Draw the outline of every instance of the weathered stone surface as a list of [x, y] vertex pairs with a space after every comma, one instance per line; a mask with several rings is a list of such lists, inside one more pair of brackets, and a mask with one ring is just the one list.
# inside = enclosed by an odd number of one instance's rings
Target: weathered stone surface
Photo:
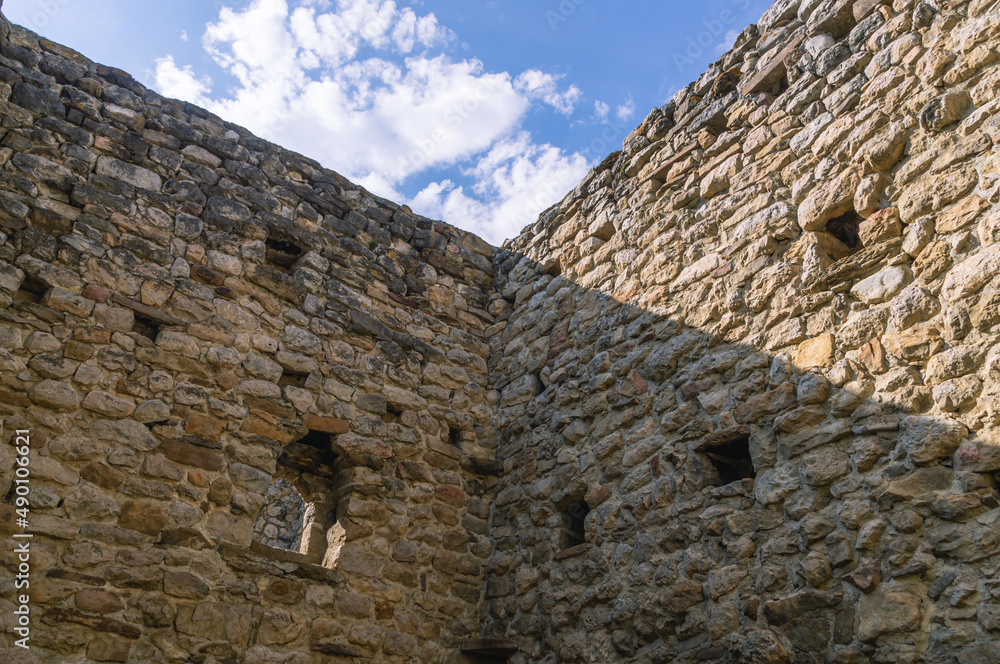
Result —
[[965, 91], [951, 91], [928, 102], [920, 112], [920, 125], [926, 132], [939, 133], [958, 122], [964, 115], [972, 103], [970, 95]]
[[158, 192], [162, 185], [162, 180], [158, 175], [146, 169], [109, 157], [100, 157], [97, 162], [96, 173], [121, 180], [139, 188]]
[[80, 407], [80, 397], [74, 388], [69, 384], [49, 379], [40, 382], [29, 389], [28, 396], [34, 403], [48, 408], [71, 411]]
[[919, 598], [907, 593], [880, 590], [874, 593], [863, 596], [858, 605], [859, 624], [858, 637], [863, 642], [870, 642], [887, 633], [906, 632], [914, 631], [919, 625], [921, 611]]
[[896, 498], [910, 501], [930, 498], [930, 493], [948, 490], [951, 485], [953, 474], [949, 469], [937, 466], [916, 470], [903, 479], [891, 482], [886, 490], [887, 494]]
[[[778, 663], [993, 662], [999, 619], [989, 601], [1000, 543], [996, 494], [1000, 320], [997, 195], [996, 19], [991, 3], [780, 0], [705, 74], [657, 109], [572, 191], [502, 248], [367, 192], [341, 176], [192, 105], [162, 98], [126, 74], [0, 21], [0, 415], [6, 433], [0, 463], [14, 469], [18, 431], [30, 430], [33, 552], [33, 657], [39, 661], [201, 661], [310, 664], [323, 660], [454, 662], [466, 643], [503, 645], [501, 654], [541, 661]], [[14, 507], [4, 505], [0, 530], [16, 532]], [[0, 494], [10, 494], [15, 477], [0, 472]]]
[[993, 245], [965, 260], [949, 272], [942, 287], [942, 294], [946, 301], [954, 302], [975, 294], [1000, 273], [1000, 245]]
[[899, 216], [898, 208], [890, 207], [882, 210], [864, 220], [859, 226], [859, 238], [864, 246], [868, 247], [875, 246], [883, 241], [898, 237], [902, 234], [902, 227]]
[[310, 429], [320, 431], [331, 434], [340, 434], [347, 433], [350, 428], [350, 423], [345, 421], [332, 418], [316, 416], [308, 413], [303, 419], [303, 425]]
[[164, 442], [159, 449], [170, 459], [176, 462], [201, 468], [205, 470], [214, 471], [219, 470], [225, 463], [220, 455], [212, 451], [181, 441], [174, 440]]
[[866, 304], [877, 304], [891, 299], [905, 287], [913, 278], [908, 268], [902, 267], [891, 267], [860, 281], [851, 289], [851, 293]]
[[826, 333], [815, 338], [802, 342], [797, 349], [794, 364], [797, 369], [804, 371], [814, 368], [822, 368], [832, 366], [834, 358], [834, 338], [832, 334]]
[[897, 203], [903, 223], [908, 224], [925, 215], [937, 212], [970, 193], [978, 182], [978, 175], [975, 169], [965, 165], [936, 177], [927, 177], [907, 186]]
[[940, 352], [944, 348], [945, 343], [937, 329], [932, 328], [913, 329], [902, 333], [894, 333], [886, 334], [883, 338], [883, 344], [890, 353], [901, 359], [912, 361], [925, 361]]
[[159, 441], [152, 435], [147, 427], [132, 419], [110, 420], [99, 419], [91, 422], [84, 429], [86, 433], [94, 438], [113, 444], [129, 447], [143, 452], [152, 450], [159, 445]]
[[821, 609], [837, 606], [843, 601], [843, 593], [837, 592], [823, 592], [807, 589], [778, 600], [766, 602], [763, 607], [764, 614], [769, 623], [780, 626], [805, 613]]
[[966, 427], [958, 422], [944, 418], [911, 416], [903, 419], [901, 423], [901, 432], [902, 444], [915, 464], [925, 465], [950, 456], [956, 451], [968, 434]]
[[819, 185], [799, 207], [798, 212], [798, 222], [802, 230], [809, 232], [821, 232], [825, 230], [827, 222], [854, 209], [854, 198], [860, 184], [860, 177], [854, 168], [847, 168], [836, 177], [826, 183]]
[[1000, 440], [994, 435], [972, 440], [962, 444], [955, 454], [956, 469], [981, 473], [995, 472], [1000, 470]]
[[82, 403], [83, 408], [90, 410], [109, 417], [119, 419], [127, 417], [132, 414], [135, 408], [134, 403], [129, 399], [109, 394], [98, 390], [93, 390], [84, 399]]
[[138, 531], [146, 535], [158, 535], [166, 524], [168, 516], [161, 506], [151, 503], [145, 503], [130, 501], [124, 504], [118, 520], [119, 527]]
[[85, 611], [104, 614], [117, 613], [125, 608], [124, 604], [118, 596], [103, 590], [91, 589], [83, 589], [76, 593], [74, 600], [77, 607]]

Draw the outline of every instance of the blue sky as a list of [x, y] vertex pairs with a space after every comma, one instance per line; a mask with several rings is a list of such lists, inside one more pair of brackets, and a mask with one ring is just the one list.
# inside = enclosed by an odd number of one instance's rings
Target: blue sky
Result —
[[94, 60], [123, 69], [159, 92], [193, 101], [265, 137], [316, 159], [379, 194], [410, 205], [415, 211], [469, 229], [498, 244], [532, 222], [539, 212], [562, 198], [653, 109], [703, 72], [748, 24], [756, 21], [771, 2], [767, 0], [704, 0], [694, 3], [605, 0], [509, 0], [505, 2], [470, 2], [466, 0], [180, 0], [158, 3], [123, 0], [6, 0], [4, 11], [11, 20], [76, 49]]

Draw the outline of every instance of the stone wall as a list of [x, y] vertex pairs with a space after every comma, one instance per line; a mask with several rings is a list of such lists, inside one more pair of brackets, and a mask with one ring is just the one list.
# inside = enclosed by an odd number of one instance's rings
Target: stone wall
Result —
[[[0, 20], [0, 468], [12, 468], [14, 430], [32, 431], [33, 650], [0, 649], [0, 662], [480, 662], [466, 650], [516, 651], [511, 662], [909, 663], [991, 664], [1000, 658], [1000, 167], [1000, 8], [996, 0], [779, 0], [707, 73], [654, 113], [565, 199], [498, 252], [474, 236], [420, 217], [194, 106], [161, 98], [127, 76]], [[253, 536], [286, 481], [306, 504], [297, 552]], [[15, 560], [3, 549], [0, 614], [9, 647]], [[15, 530], [5, 499], [0, 536]]]
[[280, 479], [270, 486], [264, 497], [265, 505], [259, 512], [254, 525], [253, 540], [271, 548], [299, 552], [302, 544], [306, 513], [306, 503], [293, 484], [287, 480]]
[[[1000, 463], [1000, 149], [1000, 9], [996, 1], [779, 0], [707, 73], [649, 116], [617, 152], [498, 255], [496, 310], [507, 310], [492, 339], [491, 371], [498, 389], [503, 473], [490, 523], [495, 549], [488, 568], [486, 633], [520, 639], [518, 662], [992, 663], [1000, 660], [1000, 498], [995, 487]], [[565, 536], [574, 511], [584, 514], [582, 545]]]
[[[492, 549], [487, 532], [494, 440], [487, 373], [493, 248], [477, 238], [370, 195], [344, 178], [188, 104], [161, 98], [124, 74], [1, 20], [0, 47], [0, 378], [2, 537], [9, 543], [14, 431], [31, 431], [32, 650], [0, 649], [0, 662], [202, 662], [206, 663], [459, 662], [462, 640], [478, 636], [484, 565]], [[279, 478], [291, 482], [309, 505], [303, 552], [283, 552], [253, 541], [254, 524]], [[15, 557], [5, 543], [0, 598], [3, 646], [12, 646]]]

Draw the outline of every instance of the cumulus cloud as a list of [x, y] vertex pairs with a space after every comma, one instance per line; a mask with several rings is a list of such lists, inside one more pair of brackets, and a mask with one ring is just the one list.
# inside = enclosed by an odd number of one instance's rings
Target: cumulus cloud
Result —
[[157, 60], [156, 65], [155, 78], [160, 91], [169, 96], [187, 100], [196, 103], [207, 103], [211, 85], [211, 79], [207, 77], [199, 78], [194, 72], [190, 65], [183, 67], [178, 67], [171, 55]]
[[568, 117], [584, 94], [575, 86], [562, 86], [559, 77], [533, 68], [516, 75], [488, 71], [477, 58], [451, 58], [448, 47], [457, 37], [431, 14], [421, 15], [390, 0], [293, 0], [254, 0], [245, 10], [222, 9], [217, 20], [207, 26], [202, 46], [236, 84], [218, 93], [210, 80], [168, 56], [157, 61], [154, 81], [163, 94], [192, 101], [271, 140], [315, 158], [379, 194], [401, 200], [400, 189], [444, 168], [457, 168], [455, 179], [469, 180], [464, 186], [451, 179], [426, 183], [410, 203], [416, 211], [477, 231], [497, 244], [533, 220], [530, 216], [556, 202], [587, 170], [586, 158], [537, 143], [519, 127], [532, 108], [549, 107]]
[[476, 165], [463, 172], [475, 181], [471, 192], [449, 180], [430, 184], [414, 197], [413, 203], [416, 207], [488, 237], [505, 238], [514, 236], [524, 227], [534, 222], [539, 214], [555, 202], [580, 181], [590, 168], [587, 158], [580, 154], [566, 155], [556, 147], [534, 144], [528, 132], [520, 132], [515, 136], [498, 141]]
[[566, 91], [559, 91], [558, 82], [561, 77], [548, 74], [536, 69], [530, 69], [519, 75], [515, 81], [515, 87], [519, 92], [532, 99], [540, 99], [561, 113], [568, 116], [573, 112], [576, 104], [582, 96], [582, 91], [575, 86], [570, 86]]

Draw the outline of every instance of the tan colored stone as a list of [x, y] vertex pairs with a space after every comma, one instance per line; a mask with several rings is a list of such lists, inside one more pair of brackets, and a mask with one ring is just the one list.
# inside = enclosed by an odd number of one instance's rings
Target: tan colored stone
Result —
[[118, 519], [118, 527], [139, 531], [146, 535], [154, 536], [160, 534], [167, 521], [167, 513], [160, 505], [134, 501], [127, 501], [122, 507], [122, 512]]
[[883, 241], [897, 237], [902, 236], [902, 225], [900, 221], [898, 208], [890, 207], [881, 210], [870, 216], [859, 224], [859, 236], [864, 247], [872, 247]]
[[798, 222], [803, 231], [824, 231], [827, 222], [833, 219], [853, 210], [854, 199], [860, 184], [860, 177], [856, 169], [852, 167], [846, 169], [833, 179], [816, 187], [798, 208]]
[[981, 197], [974, 195], [961, 200], [938, 216], [935, 226], [937, 233], [952, 233], [974, 222], [983, 211], [990, 207], [990, 203]]
[[925, 361], [942, 350], [946, 344], [936, 328], [921, 328], [895, 333], [888, 333], [882, 339], [885, 348], [893, 355], [901, 359], [909, 361]]
[[971, 97], [967, 91], [960, 90], [958, 91], [951, 91], [930, 101], [920, 113], [920, 125], [926, 132], [939, 133], [958, 122], [963, 116], [972, 103]]
[[890, 483], [885, 492], [888, 496], [907, 501], [926, 500], [935, 492], [949, 490], [954, 475], [950, 469], [939, 466], [925, 468], [917, 469], [902, 479], [896, 480]]
[[1000, 273], [1000, 243], [989, 247], [974, 254], [948, 272], [942, 290], [942, 297], [948, 302], [955, 302], [975, 294]]
[[826, 333], [803, 342], [799, 345], [793, 364], [800, 372], [815, 368], [823, 368], [832, 366], [834, 359], [834, 338], [832, 334]]
[[913, 266], [914, 274], [925, 283], [929, 283], [941, 275], [952, 264], [951, 249], [948, 243], [941, 241], [932, 241], [916, 256]]
[[881, 173], [876, 173], [866, 176], [862, 179], [854, 198], [854, 209], [861, 217], [867, 218], [879, 210], [886, 190], [892, 183], [891, 178]]
[[960, 199], [972, 191], [978, 182], [978, 173], [973, 164], [965, 164], [953, 170], [922, 179], [905, 187], [897, 203], [903, 223], [908, 224], [920, 217], [937, 212], [947, 205]]

